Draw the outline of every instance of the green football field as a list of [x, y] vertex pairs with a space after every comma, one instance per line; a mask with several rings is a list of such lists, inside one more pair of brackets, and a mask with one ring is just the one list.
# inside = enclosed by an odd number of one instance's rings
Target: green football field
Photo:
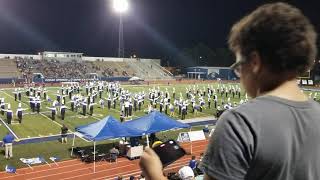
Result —
[[[51, 106], [51, 103], [43, 102], [42, 101], [40, 114], [31, 111], [29, 105], [29, 101], [24, 92], [22, 98], [22, 108], [28, 108], [28, 110], [24, 111], [24, 116], [21, 124], [18, 123], [15, 114], [18, 104], [14, 99], [13, 89], [6, 89], [0, 92], [0, 97], [4, 97], [7, 104], [9, 102], [14, 113], [13, 121], [11, 125], [8, 125], [13, 131], [19, 139], [24, 138], [47, 136], [59, 134], [61, 125], [64, 124], [72, 131], [78, 126], [87, 124], [101, 119], [106, 116], [111, 115], [118, 119], [119, 119], [120, 113], [119, 101], [118, 100], [116, 109], [111, 108], [109, 111], [107, 108], [101, 109], [99, 105], [95, 105], [93, 116], [86, 115], [86, 117], [79, 113], [73, 112], [71, 110], [67, 110], [65, 120], [61, 120], [60, 114], [57, 113], [55, 122], [51, 120], [51, 111], [46, 108]], [[133, 93], [143, 91], [146, 93], [145, 102], [140, 111], [133, 112], [133, 116], [127, 119], [133, 119], [145, 115], [145, 112], [149, 103], [148, 96], [149, 88], [154, 88], [153, 84], [149, 86], [145, 85], [122, 85], [123, 88]], [[176, 93], [176, 97], [179, 97], [180, 91], [185, 98], [185, 92], [188, 85], [182, 84], [184, 85], [155, 85], [156, 88], [160, 87], [161, 91], [167, 89], [172, 97], [172, 89], [174, 86]], [[216, 113], [214, 108], [212, 106], [211, 109], [207, 108], [197, 114], [189, 113], [187, 114], [186, 119], [200, 117], [212, 116]], [[59, 87], [54, 87], [50, 88], [47, 88], [49, 97], [54, 100], [56, 97], [55, 93], [59, 90]], [[7, 131], [3, 124], [0, 127], [1, 128], [0, 137], [3, 137]], [[207, 88], [208, 84], [199, 84], [197, 85], [200, 89]], [[176, 109], [174, 118], [178, 119], [182, 118], [178, 114], [178, 110]], [[103, 92], [102, 98], [107, 98], [107, 92]], [[0, 115], [4, 122], [6, 122], [6, 116]], [[68, 105], [69, 98], [65, 97]], [[239, 99], [235, 97], [234, 101], [239, 101]], [[84, 89], [79, 93], [85, 93]], [[205, 101], [207, 101], [207, 97], [204, 97]], [[216, 86], [216, 84], [210, 84], [210, 85]], [[95, 101], [98, 102], [99, 98]]]
[[[118, 100], [116, 109], [111, 108], [109, 111], [107, 108], [101, 109], [99, 105], [96, 105], [94, 109], [94, 114], [91, 116], [88, 115], [84, 116], [82, 114], [68, 110], [66, 112], [65, 120], [61, 120], [60, 114], [57, 113], [55, 122], [51, 120], [51, 111], [46, 108], [51, 106], [52, 103], [42, 102], [41, 106], [41, 110], [39, 114], [30, 111], [29, 100], [23, 92], [22, 95], [22, 108], [28, 108], [28, 110], [24, 111], [24, 116], [21, 124], [18, 123], [15, 114], [18, 104], [14, 99], [13, 89], [5, 89], [0, 92], [0, 97], [5, 98], [5, 103], [9, 102], [14, 113], [13, 121], [11, 125], [8, 125], [17, 136], [20, 139], [47, 136], [59, 134], [61, 125], [64, 124], [68, 127], [70, 131], [74, 131], [75, 127], [97, 121], [109, 115], [111, 115], [118, 119], [119, 119], [120, 113], [119, 101]], [[126, 90], [128, 90], [133, 93], [144, 91], [146, 93], [145, 102], [140, 112], [139, 111], [133, 112], [133, 116], [127, 119], [133, 119], [145, 115], [145, 112], [149, 103], [148, 96], [149, 89], [154, 87], [159, 88], [164, 91], [167, 89], [172, 99], [172, 89], [175, 88], [176, 93], [176, 97], [180, 97], [180, 91], [185, 99], [186, 88], [196, 86], [200, 89], [208, 88], [208, 84], [194, 84], [190, 85], [186, 84], [179, 84], [177, 85], [126, 85], [121, 86]], [[188, 113], [186, 119], [201, 117], [212, 116], [216, 114], [216, 111], [213, 107], [213, 102], [211, 102], [211, 110], [207, 106], [207, 95], [205, 98], [206, 104], [203, 112], [191, 113], [191, 108], [188, 109]], [[47, 89], [48, 91], [48, 95], [52, 99], [56, 98], [56, 93], [61, 87], [52, 87]], [[0, 137], [3, 137], [8, 130], [1, 122], [0, 125]], [[221, 97], [218, 92], [218, 104], [221, 104], [222, 98], [226, 102], [226, 97]], [[182, 119], [178, 114], [178, 110], [176, 109], [174, 118], [177, 119]], [[233, 99], [231, 96], [231, 102], [239, 102], [240, 99], [237, 97]], [[0, 115], [1, 119], [6, 123], [6, 116]], [[102, 98], [107, 98], [107, 92], [103, 92]], [[231, 85], [235, 86], [239, 86], [239, 84], [224, 84], [227, 86]], [[217, 87], [217, 84], [209, 84], [210, 86]], [[70, 98], [66, 97], [67, 105], [68, 106], [69, 99]], [[245, 93], [241, 91], [241, 96], [243, 97]], [[84, 88], [80, 93], [85, 93]], [[306, 92], [306, 94], [310, 94], [310, 92]], [[95, 101], [98, 102], [99, 98]], [[159, 105], [157, 107], [159, 110]]]

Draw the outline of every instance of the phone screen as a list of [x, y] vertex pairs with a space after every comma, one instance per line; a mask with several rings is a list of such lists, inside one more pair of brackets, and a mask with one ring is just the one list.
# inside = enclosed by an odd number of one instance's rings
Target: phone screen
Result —
[[168, 141], [153, 148], [153, 149], [157, 154], [159, 157], [163, 165], [163, 167], [165, 167], [182, 157], [186, 154], [185, 150], [178, 145], [174, 140], [168, 140]]

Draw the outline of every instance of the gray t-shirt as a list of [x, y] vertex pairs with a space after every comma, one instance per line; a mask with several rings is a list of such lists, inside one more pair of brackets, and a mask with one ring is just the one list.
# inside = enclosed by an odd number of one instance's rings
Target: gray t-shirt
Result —
[[218, 180], [222, 179], [235, 180], [245, 179], [274, 180], [320, 180], [320, 105], [316, 102], [312, 100], [301, 102], [291, 101], [272, 96], [263, 96], [254, 99], [234, 109], [226, 111], [220, 118], [214, 133], [210, 140], [208, 147], [202, 162], [202, 166], [206, 174]]

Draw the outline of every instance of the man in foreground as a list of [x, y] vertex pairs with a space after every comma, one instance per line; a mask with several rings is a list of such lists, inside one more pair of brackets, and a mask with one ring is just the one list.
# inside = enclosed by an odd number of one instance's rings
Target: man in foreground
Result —
[[[250, 96], [252, 100], [236, 108], [225, 111], [219, 119], [217, 126], [208, 146], [201, 165], [205, 173], [205, 179], [243, 179], [280, 180], [284, 179], [297, 180], [315, 180], [320, 179], [320, 105], [307, 97], [301, 91], [296, 83], [296, 78], [299, 74], [309, 69], [316, 56], [316, 34], [308, 19], [296, 8], [284, 3], [265, 4], [260, 7], [233, 26], [229, 40], [229, 46], [236, 55], [237, 61], [232, 66], [239, 77], [242, 85]], [[140, 162], [140, 166], [148, 179], [165, 179], [162, 172], [162, 166], [158, 157], [151, 149], [147, 149]]]

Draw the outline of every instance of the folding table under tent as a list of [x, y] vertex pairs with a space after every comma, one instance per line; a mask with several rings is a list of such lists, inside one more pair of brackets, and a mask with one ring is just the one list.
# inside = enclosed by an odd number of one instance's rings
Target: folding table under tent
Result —
[[[95, 165], [96, 145], [96, 141], [102, 141], [102, 140], [118, 138], [123, 137], [133, 137], [142, 136], [140, 135], [144, 133], [141, 131], [128, 127], [125, 126], [112, 116], [108, 116], [103, 119], [93, 123], [87, 124], [89, 125], [80, 126], [75, 128], [76, 132], [82, 134], [84, 138], [88, 140], [93, 141], [94, 145], [94, 173], [95, 171]], [[73, 154], [75, 134], [74, 135], [73, 142], [72, 146], [71, 155]]]
[[143, 133], [143, 134], [140, 135], [146, 135], [147, 143], [148, 147], [149, 146], [149, 142], [148, 135], [152, 133], [169, 130], [184, 128], [190, 128], [191, 126], [187, 124], [183, 123], [180, 122], [158, 111], [153, 111], [147, 115], [127, 122], [123, 123], [124, 126], [128, 128], [134, 129]]

